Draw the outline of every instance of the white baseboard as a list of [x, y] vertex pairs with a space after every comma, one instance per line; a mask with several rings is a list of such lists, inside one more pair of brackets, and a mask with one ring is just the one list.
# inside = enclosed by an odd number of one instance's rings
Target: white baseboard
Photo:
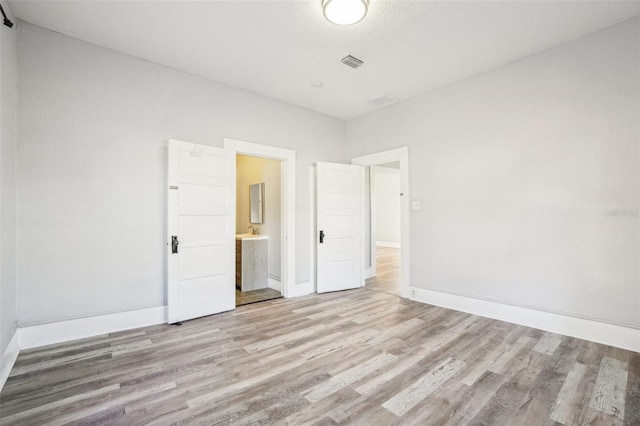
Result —
[[302, 283], [298, 283], [296, 286], [296, 291], [294, 297], [298, 297], [310, 294], [315, 292], [315, 290], [312, 281], [307, 281], [309, 282]]
[[633, 328], [547, 312], [472, 298], [414, 287], [410, 287], [410, 298], [416, 301], [509, 322], [569, 336], [580, 338], [633, 351], [640, 352], [640, 330]]
[[376, 246], [381, 247], [400, 248], [401, 248], [401, 243], [399, 242], [378, 241], [376, 241], [376, 242]]
[[281, 293], [282, 293], [282, 285], [281, 281], [268, 277], [268, 287]]
[[375, 277], [375, 270], [372, 268], [365, 268], [364, 273], [365, 279], [367, 279]]
[[52, 344], [130, 329], [164, 323], [167, 321], [167, 306], [156, 307], [116, 313], [56, 322], [19, 328], [19, 345], [20, 349], [30, 348]]
[[19, 329], [16, 329], [9, 343], [0, 360], [0, 391], [1, 391], [8, 378], [18, 356], [20, 350], [18, 340], [19, 342]]

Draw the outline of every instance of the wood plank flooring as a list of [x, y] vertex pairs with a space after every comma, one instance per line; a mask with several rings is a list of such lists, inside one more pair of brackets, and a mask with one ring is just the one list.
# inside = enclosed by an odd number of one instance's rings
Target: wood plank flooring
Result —
[[396, 248], [378, 246], [376, 249], [376, 276], [366, 280], [366, 287], [371, 290], [385, 292], [391, 294], [400, 295], [400, 249]]
[[0, 397], [0, 425], [107, 424], [111, 425], [232, 424], [332, 425], [339, 424], [376, 425], [440, 425], [444, 424], [525, 425], [640, 425], [640, 354], [595, 343], [410, 301], [388, 293], [363, 289], [271, 301], [239, 307], [234, 311], [186, 322], [181, 326], [159, 325], [105, 335], [21, 352]]
[[282, 294], [276, 290], [269, 288], [255, 290], [242, 292], [236, 288], [236, 306], [240, 306], [253, 303], [261, 302], [278, 298], [282, 298]]

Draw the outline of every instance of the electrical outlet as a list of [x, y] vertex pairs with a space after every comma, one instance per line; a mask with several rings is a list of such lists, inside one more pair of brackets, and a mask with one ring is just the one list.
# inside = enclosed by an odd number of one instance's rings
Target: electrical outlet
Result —
[[411, 206], [412, 211], [417, 211], [421, 209], [421, 202], [419, 201], [412, 201]]

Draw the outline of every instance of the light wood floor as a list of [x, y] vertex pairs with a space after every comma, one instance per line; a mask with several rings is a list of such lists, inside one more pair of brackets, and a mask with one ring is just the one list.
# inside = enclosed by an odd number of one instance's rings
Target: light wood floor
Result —
[[387, 247], [376, 247], [376, 276], [366, 280], [366, 287], [371, 290], [380, 291], [391, 294], [400, 295], [400, 249]]
[[236, 288], [235, 294], [236, 296], [236, 306], [238, 306], [270, 300], [282, 297], [282, 294], [276, 290], [269, 288], [262, 289], [242, 292]]
[[364, 289], [272, 301], [243, 306], [234, 311], [186, 322], [181, 326], [158, 325], [22, 352], [0, 396], [0, 425], [67, 424], [167, 425], [172, 424], [302, 424], [421, 425], [464, 424], [525, 425], [640, 424], [640, 354], [572, 338], [414, 302], [390, 294]]

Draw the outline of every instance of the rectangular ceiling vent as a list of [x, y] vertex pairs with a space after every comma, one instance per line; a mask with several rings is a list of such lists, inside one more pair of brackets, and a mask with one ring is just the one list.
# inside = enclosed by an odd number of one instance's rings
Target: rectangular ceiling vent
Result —
[[346, 65], [355, 69], [356, 69], [361, 66], [364, 62], [361, 60], [351, 55], [347, 55], [347, 56], [341, 59], [342, 63]]
[[383, 93], [376, 95], [368, 99], [369, 104], [380, 105], [385, 104], [397, 100], [394, 97], [386, 93]]

